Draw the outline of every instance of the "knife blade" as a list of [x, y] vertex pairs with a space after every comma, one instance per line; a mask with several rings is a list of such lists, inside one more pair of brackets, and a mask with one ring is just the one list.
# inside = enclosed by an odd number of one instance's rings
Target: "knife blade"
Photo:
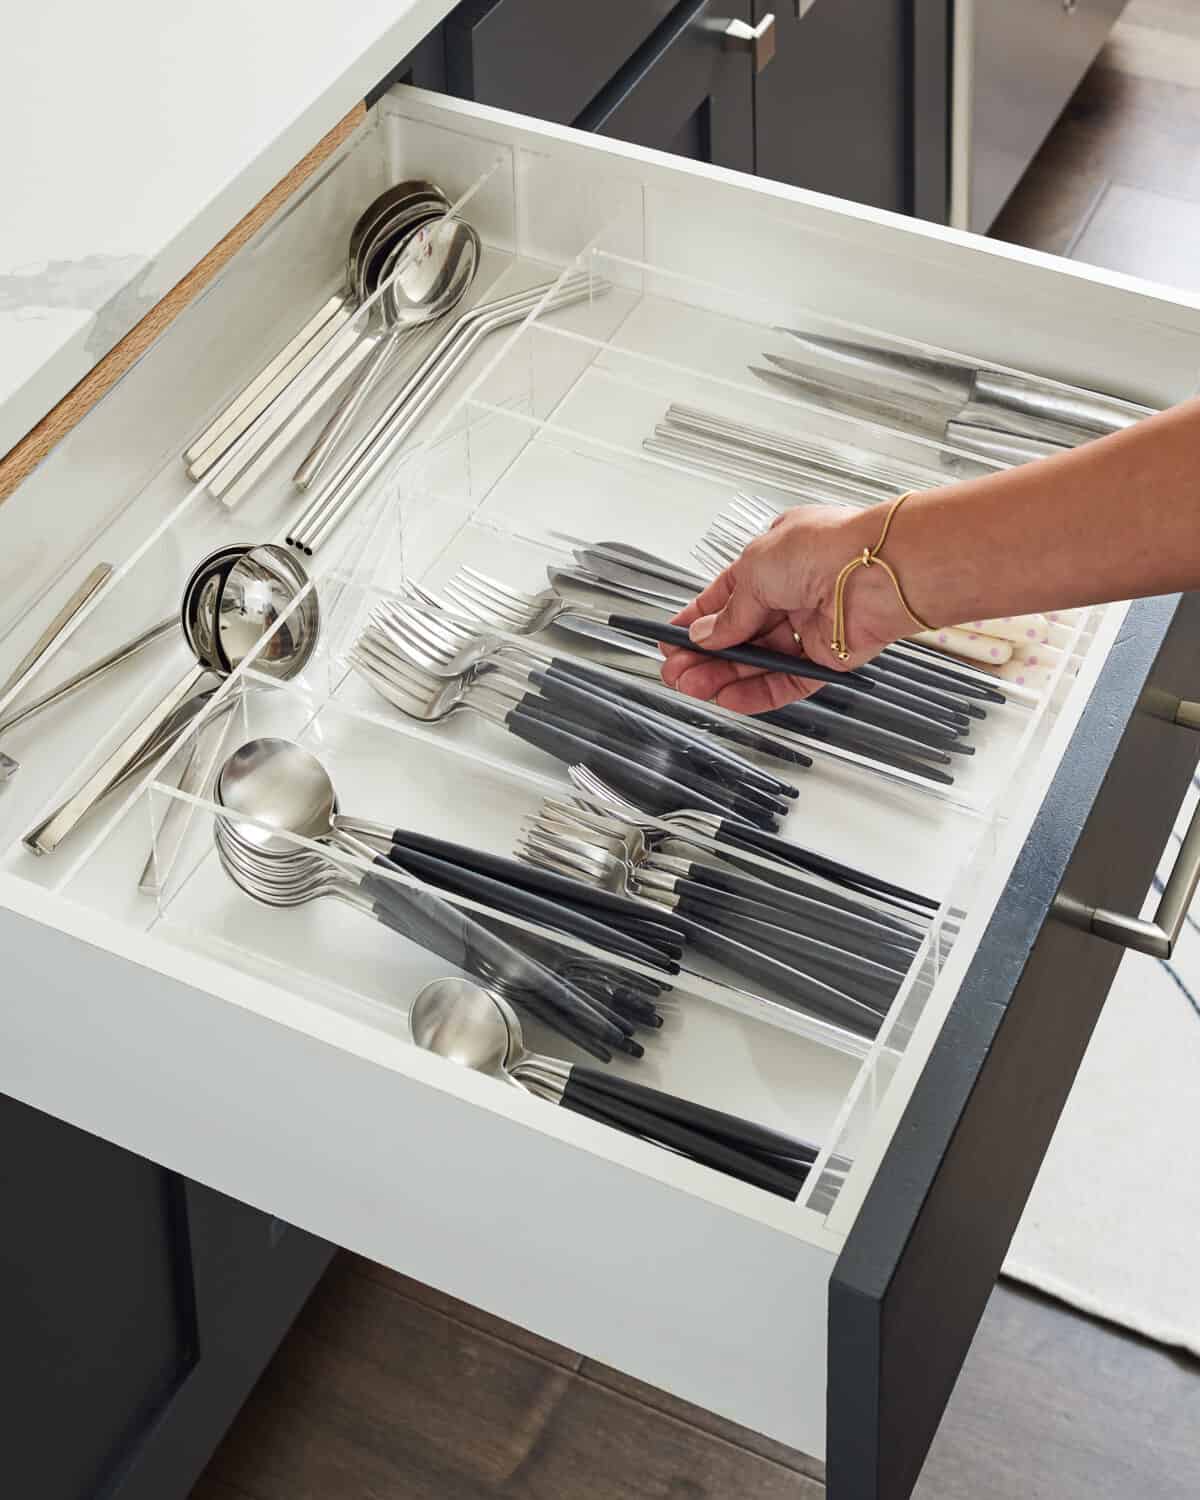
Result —
[[833, 381], [814, 377], [807, 367], [785, 356], [764, 353], [764, 358], [775, 368], [767, 369], [752, 365], [747, 368], [760, 379], [782, 384], [793, 393], [797, 392], [827, 409], [876, 424], [912, 429], [940, 441], [946, 412], [929, 408], [908, 406], [880, 395], [875, 389], [845, 380]]
[[612, 554], [591, 548], [577, 550], [573, 556], [583, 569], [607, 581], [653, 595], [665, 602], [658, 607], [671, 607], [673, 613], [689, 602], [706, 586], [706, 581], [698, 579], [694, 588], [685, 589], [679, 585], [674, 585], [631, 563], [618, 561]]
[[[1029, 374], [1013, 374], [985, 368], [967, 360], [960, 362], [777, 326], [776, 331], [876, 382], [901, 380], [909, 385], [920, 398], [962, 406], [976, 399], [1001, 406], [1012, 415], [1023, 414], [1095, 435], [1116, 431], [1152, 415], [1155, 409], [1126, 399]], [[993, 424], [1014, 432], [1007, 422]]]

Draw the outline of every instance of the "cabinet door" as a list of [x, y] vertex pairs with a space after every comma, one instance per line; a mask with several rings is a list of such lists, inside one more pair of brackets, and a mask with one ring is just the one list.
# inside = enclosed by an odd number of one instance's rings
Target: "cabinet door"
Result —
[[725, 50], [723, 32], [732, 19], [749, 20], [750, 0], [705, 0], [681, 7], [683, 14], [673, 13], [575, 122], [578, 128], [697, 160], [750, 172], [754, 170], [753, 121], [753, 66], [747, 53]]
[[6, 1493], [48, 1500], [183, 1500], [328, 1261], [326, 1244], [61, 1121], [0, 1094], [0, 1192], [4, 1226], [0, 1241], [0, 1387], [4, 1392], [3, 1446]]
[[776, 55], [755, 79], [756, 171], [759, 175], [882, 208], [909, 212], [906, 0], [755, 0], [755, 21], [775, 14]]

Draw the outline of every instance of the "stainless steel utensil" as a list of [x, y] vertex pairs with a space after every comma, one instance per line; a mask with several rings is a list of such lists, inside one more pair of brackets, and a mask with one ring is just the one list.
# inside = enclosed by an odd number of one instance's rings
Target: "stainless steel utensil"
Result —
[[382, 272], [385, 330], [368, 361], [353, 378], [349, 392], [344, 396], [292, 479], [301, 490], [314, 484], [404, 336], [445, 315], [460, 302], [475, 277], [481, 253], [480, 239], [473, 228], [463, 220], [447, 217], [422, 226], [387, 259]]
[[330, 894], [477, 977], [519, 989], [607, 1058], [609, 1045], [639, 1057], [643, 1050], [627, 1030], [607, 1019], [582, 993], [429, 888], [371, 873], [359, 875], [333, 862], [328, 854], [295, 843], [297, 837], [351, 852], [397, 874], [396, 867], [363, 842], [339, 819], [335, 790], [321, 763], [309, 751], [288, 741], [268, 738], [249, 742], [229, 757], [216, 778], [216, 799], [228, 813], [214, 822], [214, 839], [224, 869], [244, 891], [269, 906], [294, 906]]
[[445, 978], [428, 984], [415, 998], [409, 1016], [410, 1033], [416, 1045], [550, 1102], [666, 1147], [693, 1160], [789, 1199], [795, 1199], [819, 1153], [816, 1147], [693, 1102], [528, 1050], [517, 1014], [503, 998], [457, 978]]
[[[34, 676], [46, 654], [82, 609], [113, 574], [112, 564], [102, 563], [94, 568], [55, 616], [26, 655], [21, 660], [0, 688], [0, 702], [18, 695]], [[0, 784], [10, 779], [19, 768], [19, 762], [0, 750]], [[0, 724], [0, 732], [7, 726]]]
[[[174, 616], [159, 623], [65, 680], [59, 685], [0, 720], [0, 735], [15, 729], [43, 711], [65, 700], [81, 688], [99, 680], [155, 642], [178, 631], [180, 621]], [[0, 753], [0, 761], [7, 762], [9, 769], [6, 775], [13, 775], [20, 765], [12, 757]]]
[[205, 559], [190, 575], [181, 606], [185, 638], [192, 642], [194, 602], [216, 574], [226, 569], [223, 583], [213, 604], [219, 613], [213, 640], [216, 656], [202, 658], [86, 779], [83, 785], [25, 835], [24, 845], [37, 855], [52, 852], [91, 810], [168, 720], [200, 689], [210, 672], [224, 678], [237, 668], [271, 631], [275, 632], [257, 664], [265, 674], [287, 679], [303, 671], [316, 647], [319, 630], [319, 611], [314, 591], [296, 603], [303, 589], [299, 564], [282, 549], [270, 546], [240, 548], [242, 555], [231, 562], [227, 548]]
[[348, 325], [365, 293], [366, 256], [390, 221], [403, 220], [406, 209], [414, 204], [432, 205], [435, 211], [449, 208], [448, 201], [434, 184], [414, 179], [389, 188], [369, 204], [352, 227], [349, 243], [343, 289], [324, 304], [320, 310], [194, 441], [184, 453], [185, 464], [192, 479], [203, 479], [269, 410], [266, 426], [274, 426], [289, 416], [292, 404], [278, 400], [297, 378]]
[[[977, 400], [984, 406], [1002, 410], [1013, 416], [1023, 414], [1056, 425], [1061, 433], [1079, 433], [1094, 436], [1120, 430], [1153, 414], [1154, 408], [1099, 392], [1027, 374], [1018, 375], [979, 366], [964, 358], [962, 362], [932, 357], [909, 350], [892, 349], [795, 329], [776, 329], [828, 359], [875, 380], [898, 381], [926, 399], [958, 407]], [[1016, 431], [1004, 422], [1003, 430]]]
[[289, 532], [288, 543], [311, 556], [340, 523], [364, 487], [411, 432], [484, 338], [501, 329], [519, 322], [544, 303], [545, 311], [557, 310], [607, 291], [608, 285], [579, 272], [558, 283], [548, 283], [468, 309], [444, 335], [411, 374], [380, 416], [312, 500]]

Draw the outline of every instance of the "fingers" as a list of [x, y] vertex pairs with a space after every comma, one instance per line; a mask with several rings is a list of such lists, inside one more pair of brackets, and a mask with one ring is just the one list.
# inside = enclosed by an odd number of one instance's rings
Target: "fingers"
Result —
[[[736, 645], [753, 639], [761, 634], [778, 619], [778, 612], [767, 609], [744, 581], [735, 579], [732, 591], [723, 606], [714, 609], [704, 604], [706, 610], [690, 623], [689, 630], [693, 640], [707, 649], [714, 650]], [[695, 602], [701, 605], [702, 597]]]
[[[808, 696], [823, 684], [799, 676], [777, 673], [766, 673], [747, 665], [699, 655], [680, 648], [673, 652], [662, 668], [663, 680], [670, 686], [694, 698], [719, 702], [722, 706], [744, 713], [761, 713]], [[781, 623], [752, 641], [755, 646], [797, 654], [789, 623]]]

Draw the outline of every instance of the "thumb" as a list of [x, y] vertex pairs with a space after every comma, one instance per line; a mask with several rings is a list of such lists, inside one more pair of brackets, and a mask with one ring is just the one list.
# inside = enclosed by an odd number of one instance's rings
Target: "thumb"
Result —
[[771, 622], [772, 614], [755, 597], [746, 584], [735, 582], [733, 591], [726, 603], [717, 613], [701, 616], [691, 624], [689, 634], [694, 643], [708, 649], [721, 649], [747, 641], [762, 633]]

